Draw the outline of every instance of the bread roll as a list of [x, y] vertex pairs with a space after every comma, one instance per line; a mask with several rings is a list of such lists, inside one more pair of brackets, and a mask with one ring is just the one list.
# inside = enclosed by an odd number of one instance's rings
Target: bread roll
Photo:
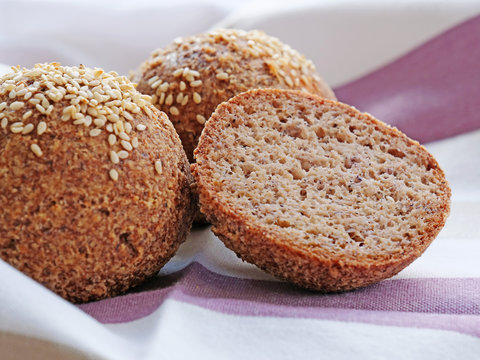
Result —
[[214, 233], [241, 258], [280, 278], [309, 289], [330, 292], [349, 290], [365, 286], [395, 275], [423, 253], [444, 225], [449, 212], [450, 190], [444, 175], [436, 161], [422, 146], [399, 131], [347, 105], [296, 91], [264, 89], [245, 92], [220, 105], [206, 124], [195, 153], [196, 164], [191, 166], [198, 188], [201, 210], [212, 224]]
[[193, 181], [181, 143], [168, 117], [151, 105], [149, 97], [138, 93], [128, 79], [102, 70], [83, 67], [66, 67], [54, 63], [37, 65], [32, 69], [13, 68], [13, 72], [0, 77], [0, 223], [0, 257], [66, 299], [75, 302], [85, 302], [119, 294], [158, 272], [184, 240], [191, 225], [194, 208], [190, 186]]

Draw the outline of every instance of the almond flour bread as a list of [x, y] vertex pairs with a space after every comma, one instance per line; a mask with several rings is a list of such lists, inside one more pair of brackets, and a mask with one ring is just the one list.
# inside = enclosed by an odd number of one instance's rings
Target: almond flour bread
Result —
[[142, 64], [132, 79], [139, 84], [137, 89], [144, 94], [152, 95], [152, 100], [156, 107], [168, 114], [179, 135], [189, 160], [193, 162], [193, 151], [197, 144], [205, 122], [220, 103], [243, 91], [258, 88], [278, 88], [302, 90], [335, 100], [334, 94], [327, 84], [319, 77], [312, 62], [277, 39], [259, 31], [246, 32], [241, 30], [223, 29], [184, 38], [179, 38], [169, 45], [152, 53], [151, 57]]
[[400, 132], [366, 114], [344, 104], [295, 91], [265, 89], [245, 92], [220, 105], [206, 124], [195, 153], [196, 163], [191, 166], [198, 187], [201, 209], [213, 226], [214, 233], [241, 258], [278, 277], [310, 289], [331, 292], [353, 289], [371, 284], [396, 274], [422, 254], [444, 225], [449, 212], [450, 189], [436, 161], [423, 147]]
[[167, 116], [151, 105], [149, 97], [138, 93], [129, 80], [116, 74], [83, 67], [66, 67], [54, 63], [37, 65], [32, 69], [13, 68], [13, 72], [0, 77], [0, 219], [0, 257], [63, 297], [74, 302], [85, 302], [115, 295], [157, 273], [184, 240], [191, 225], [194, 209], [191, 191], [192, 178], [180, 140]]

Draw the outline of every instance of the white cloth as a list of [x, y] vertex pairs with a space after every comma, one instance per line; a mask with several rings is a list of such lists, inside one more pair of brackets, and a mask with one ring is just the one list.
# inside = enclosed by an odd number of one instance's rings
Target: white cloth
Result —
[[[58, 61], [67, 65], [85, 64], [125, 73], [134, 68], [154, 49], [163, 46], [178, 36], [198, 33], [217, 26], [249, 29], [258, 28], [278, 37], [312, 59], [323, 76], [334, 86], [346, 83], [387, 63], [430, 38], [480, 12], [480, 3], [476, 1], [363, 1], [345, 0], [280, 2], [202, 1], [120, 1], [0, 0], [0, 62], [10, 65], [30, 66], [37, 62]], [[119, 359], [284, 359], [317, 358], [340, 359], [443, 359], [474, 358], [480, 355], [480, 338], [465, 333], [440, 329], [395, 326], [311, 318], [228, 314], [169, 298], [150, 315], [134, 321], [117, 324], [103, 324], [4, 263], [0, 260], [0, 332], [0, 357], [15, 358], [15, 348], [10, 347], [6, 334], [21, 334], [64, 345], [92, 358]], [[396, 279], [480, 277], [478, 258], [480, 251], [480, 192], [478, 185], [480, 174], [480, 130], [427, 145], [445, 171], [453, 191], [451, 215], [443, 231], [423, 256], [398, 275]], [[241, 262], [208, 229], [194, 231], [161, 273], [173, 273], [195, 260], [214, 273], [246, 279], [275, 280], [252, 265]]]

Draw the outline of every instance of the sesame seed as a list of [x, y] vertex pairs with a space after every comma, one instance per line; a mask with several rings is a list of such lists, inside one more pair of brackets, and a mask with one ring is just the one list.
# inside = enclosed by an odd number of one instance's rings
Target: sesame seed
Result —
[[179, 93], [176, 98], [176, 102], [181, 104], [183, 100], [183, 95], [184, 97], [183, 93]]
[[8, 125], [8, 118], [3, 118], [0, 123], [0, 125], [4, 130]]
[[118, 135], [120, 139], [128, 141], [130, 140], [130, 137], [124, 132], [120, 132]]
[[177, 116], [175, 115], [179, 115], [179, 111], [177, 107], [173, 106], [169, 108], [169, 110], [171, 114]]
[[160, 79], [151, 84], [151, 88], [154, 89], [155, 89], [161, 85], [162, 84], [162, 80]]
[[198, 87], [202, 85], [202, 80], [198, 80], [190, 82], [190, 86], [193, 87]]
[[94, 125], [98, 127], [103, 127], [105, 125], [106, 121], [106, 119], [99, 118], [95, 118], [93, 121]]
[[16, 97], [16, 92], [15, 90], [11, 90], [9, 93], [9, 98], [12, 99]]
[[101, 132], [101, 129], [97, 128], [90, 130], [89, 135], [92, 137], [98, 136]]
[[157, 160], [154, 165], [155, 169], [158, 174], [162, 174], [162, 169], [163, 171], [162, 167], [163, 168], [161, 160]]
[[138, 131], [142, 131], [146, 130], [146, 126], [143, 124], [138, 124], [137, 123], [136, 128]]
[[194, 92], [193, 95], [193, 101], [197, 104], [201, 103], [201, 99], [202, 100], [200, 95], [196, 92]]
[[14, 111], [18, 110], [24, 107], [24, 102], [18, 101], [16, 101], [10, 104], [10, 109]]
[[200, 75], [200, 73], [199, 72], [194, 70], [190, 70], [190, 74], [194, 76], [195, 77], [199, 77]]
[[34, 130], [34, 125], [30, 123], [26, 125], [25, 125], [22, 130], [22, 134], [25, 135], [29, 133]]
[[108, 139], [108, 141], [111, 146], [115, 144], [117, 140], [115, 135], [113, 134], [109, 134]]
[[116, 114], [111, 114], [107, 116], [107, 118], [110, 122], [115, 123], [119, 121], [119, 116]]
[[110, 123], [106, 125], [106, 128], [107, 132], [113, 132], [113, 125]]
[[165, 92], [169, 89], [169, 85], [171, 85], [167, 82], [164, 82], [159, 88], [161, 92]]
[[110, 154], [110, 159], [113, 164], [118, 164], [120, 162], [120, 158], [119, 157], [115, 151], [111, 151]]
[[181, 81], [179, 85], [179, 87], [180, 91], [184, 91], [186, 89], [186, 85], [184, 81]]
[[178, 69], [174, 71], [172, 75], [174, 76], [172, 77], [176, 77], [174, 78], [181, 76], [183, 74], [184, 70], [185, 69]]
[[156, 81], [157, 81], [159, 77], [156, 75], [154, 76], [147, 81], [148, 84], [150, 85]]
[[128, 120], [131, 121], [133, 121], [133, 117], [129, 112], [125, 111], [124, 111], [122, 115]]
[[170, 106], [173, 102], [173, 98], [172, 94], [169, 94], [166, 99], [165, 101], [165, 105]]
[[92, 124], [92, 119], [90, 115], [87, 115], [86, 117], [85, 115], [84, 124], [87, 128], [88, 127]]
[[121, 144], [124, 149], [128, 151], [131, 151], [133, 148], [131, 144], [129, 144], [131, 143], [125, 140], [121, 140]]
[[122, 150], [117, 153], [117, 154], [120, 159], [124, 159], [128, 158], [129, 154], [127, 151], [123, 150]]
[[163, 105], [163, 104], [165, 100], [165, 94], [166, 93], [162, 92], [158, 101], [159, 104], [162, 105]]
[[293, 87], [294, 85], [293, 81], [292, 80], [289, 76], [286, 76], [285, 79], [285, 81], [289, 87]]
[[2, 102], [1, 104], [0, 102], [0, 111], [2, 111], [7, 107], [7, 103], [6, 102]]
[[187, 95], [185, 96], [184, 96], [182, 101], [181, 104], [183, 106], [185, 106], [188, 102], [189, 96]]
[[24, 100], [26, 101], [31, 98], [33, 94], [31, 93], [33, 92], [27, 92], [24, 96]]
[[138, 138], [136, 137], [135, 136], [132, 140], [132, 146], [133, 148], [137, 148], [139, 144]]
[[40, 157], [44, 154], [43, 153], [40, 147], [36, 144], [31, 144], [30, 148], [33, 153], [38, 157]]
[[197, 114], [196, 117], [197, 122], [203, 125], [206, 121], [205, 117], [203, 115], [199, 114]]
[[222, 72], [216, 74], [216, 78], [220, 80], [227, 80], [229, 76], [228, 73]]
[[27, 111], [27, 112], [23, 114], [22, 119], [25, 120], [29, 118], [33, 113], [32, 110], [31, 110]]
[[110, 178], [114, 181], [117, 181], [119, 176], [117, 171], [115, 169], [111, 169], [109, 172], [109, 174]]
[[37, 128], [37, 133], [38, 135], [42, 135], [46, 130], [47, 129], [47, 125], [46, 122], [42, 121], [38, 123]]
[[196, 79], [192, 76], [194, 75], [189, 74], [188, 75], [184, 77], [187, 81], [191, 83], [192, 82]]

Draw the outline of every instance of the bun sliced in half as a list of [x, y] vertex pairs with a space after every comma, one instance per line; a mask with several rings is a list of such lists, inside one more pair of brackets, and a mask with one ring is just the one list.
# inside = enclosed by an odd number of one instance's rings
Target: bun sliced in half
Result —
[[395, 275], [422, 254], [443, 227], [449, 212], [450, 190], [444, 175], [435, 159], [418, 143], [397, 130], [347, 105], [296, 91], [264, 89], [245, 92], [220, 105], [206, 124], [195, 153], [196, 163], [191, 166], [197, 185], [202, 212], [213, 225], [213, 232], [241, 258], [276, 276], [306, 288], [328, 292], [344, 291], [365, 286]]

